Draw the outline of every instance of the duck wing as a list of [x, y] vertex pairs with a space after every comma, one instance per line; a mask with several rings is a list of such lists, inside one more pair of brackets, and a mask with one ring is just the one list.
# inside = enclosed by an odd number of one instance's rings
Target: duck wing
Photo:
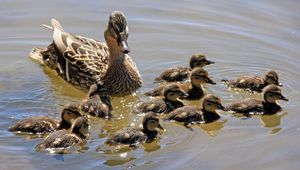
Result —
[[66, 130], [58, 130], [48, 135], [41, 143], [37, 144], [35, 148], [38, 150], [42, 151], [47, 149], [56, 148], [62, 149], [65, 148], [72, 146], [79, 145], [84, 142], [83, 141], [83, 140], [76, 135], [72, 133], [70, 133]]
[[194, 106], [187, 106], [179, 108], [169, 113], [165, 119], [166, 120], [174, 120], [180, 122], [190, 123], [194, 122], [198, 122], [202, 121], [201, 109]]
[[80, 36], [76, 36], [71, 34], [64, 31], [62, 27], [57, 20], [53, 19], [51, 21], [53, 28], [53, 39], [56, 46], [63, 59], [58, 59], [58, 64], [60, 75], [65, 79], [75, 85], [78, 85], [87, 88], [91, 85], [103, 78], [108, 68], [109, 52], [108, 48], [105, 43], [101, 43], [93, 39]]
[[263, 108], [262, 101], [255, 99], [246, 99], [239, 102], [234, 103], [226, 107], [225, 106], [225, 111], [233, 111], [237, 113], [245, 113], [258, 112], [262, 112], [263, 110]]
[[130, 128], [121, 129], [123, 130], [118, 131], [111, 136], [107, 139], [106, 143], [111, 145], [122, 144], [136, 145], [140, 143], [145, 143], [147, 140], [147, 136], [142, 132], [140, 128], [128, 127]]
[[182, 67], [170, 68], [169, 68], [162, 72], [159, 77], [157, 77], [153, 80], [157, 83], [164, 81], [171, 82], [178, 81], [182, 81], [187, 79], [189, 74], [191, 70], [191, 69], [187, 67], [181, 66]]

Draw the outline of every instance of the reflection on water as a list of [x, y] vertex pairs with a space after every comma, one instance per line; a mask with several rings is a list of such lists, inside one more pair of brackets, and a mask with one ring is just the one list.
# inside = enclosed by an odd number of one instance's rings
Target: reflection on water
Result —
[[281, 118], [289, 114], [286, 112], [280, 112], [273, 115], [249, 115], [237, 114], [233, 114], [233, 116], [242, 120], [247, 121], [247, 119], [255, 118], [259, 120], [262, 125], [262, 127], [270, 129], [270, 134], [275, 134], [279, 132], [279, 131], [283, 128], [279, 127], [281, 123]]
[[281, 118], [289, 114], [286, 112], [283, 113], [279, 113], [272, 115], [263, 115], [256, 118], [260, 119], [260, 123], [261, 122], [263, 127], [269, 128], [271, 130], [270, 133], [271, 134], [275, 134], [279, 132], [279, 131], [283, 128], [279, 127], [281, 122]]
[[219, 132], [224, 126], [224, 125], [227, 121], [228, 120], [224, 120], [222, 121], [217, 121], [210, 123], [206, 124], [202, 124], [200, 125], [201, 129], [205, 131], [206, 132], [208, 136], [213, 137], [217, 136]]

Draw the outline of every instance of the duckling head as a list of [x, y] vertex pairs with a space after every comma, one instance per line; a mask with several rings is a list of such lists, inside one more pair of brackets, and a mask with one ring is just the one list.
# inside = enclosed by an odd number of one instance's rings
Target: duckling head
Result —
[[203, 54], [197, 53], [199, 54], [193, 54], [190, 59], [190, 66], [192, 69], [196, 67], [203, 67], [207, 65], [214, 64], [215, 62], [207, 60], [205, 55]]
[[180, 99], [177, 98], [184, 98], [188, 97], [188, 95], [179, 85], [175, 83], [170, 83], [172, 84], [168, 84], [165, 88], [163, 92], [165, 99], [167, 99], [171, 101], [175, 101]]
[[224, 110], [224, 106], [221, 103], [221, 102], [220, 98], [214, 95], [209, 94], [205, 96], [203, 102], [202, 106], [204, 111], [211, 112], [215, 112], [217, 109]]
[[70, 128], [72, 124], [77, 118], [81, 116], [78, 106], [74, 104], [66, 104], [63, 109], [61, 113], [61, 122], [58, 129], [66, 129]]
[[143, 129], [147, 131], [151, 131], [164, 130], [164, 128], [160, 125], [159, 120], [159, 118], [157, 114], [153, 112], [149, 112], [147, 113], [146, 113], [143, 119]]
[[263, 97], [265, 102], [270, 103], [276, 103], [276, 100], [281, 100], [288, 101], [288, 99], [284, 96], [282, 94], [281, 90], [278, 86], [274, 85], [270, 85], [266, 86], [263, 90]]
[[101, 81], [97, 83], [92, 85], [89, 90], [88, 94], [88, 98], [90, 99], [94, 96], [98, 95], [100, 98], [101, 102], [102, 102], [108, 106], [109, 108], [109, 110], [113, 110], [113, 108], [111, 102], [110, 97], [107, 90], [104, 85], [102, 81]]
[[118, 11], [115, 11], [110, 15], [107, 29], [105, 32], [105, 38], [109, 46], [111, 45], [117, 47], [119, 51], [126, 54], [130, 52], [130, 49], [127, 42], [129, 31], [126, 20], [125, 16], [122, 12]]
[[78, 135], [79, 136], [84, 139], [89, 137], [89, 128], [88, 119], [86, 117], [80, 116], [82, 117], [78, 117], [73, 123], [71, 129], [72, 129], [72, 133], [74, 133]]
[[277, 72], [273, 70], [270, 71], [266, 73], [264, 78], [265, 82], [265, 83], [269, 85], [269, 84], [273, 84], [278, 86], [282, 86], [283, 85], [279, 83], [279, 78]]
[[206, 83], [215, 85], [216, 83], [208, 76], [208, 72], [202, 68], [198, 67], [196, 68], [194, 68], [191, 73], [190, 77], [191, 83], [195, 86], [200, 87], [202, 83], [203, 84]]

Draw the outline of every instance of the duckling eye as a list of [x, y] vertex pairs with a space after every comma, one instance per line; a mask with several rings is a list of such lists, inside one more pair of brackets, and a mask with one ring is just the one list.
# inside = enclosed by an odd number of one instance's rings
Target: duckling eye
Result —
[[213, 104], [209, 102], [206, 104], [210, 106]]

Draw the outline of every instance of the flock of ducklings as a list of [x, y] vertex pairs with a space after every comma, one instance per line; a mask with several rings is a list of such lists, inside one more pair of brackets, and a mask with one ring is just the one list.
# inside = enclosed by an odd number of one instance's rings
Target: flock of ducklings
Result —
[[[144, 113], [142, 127], [129, 127], [118, 131], [109, 135], [105, 144], [112, 145], [117, 145], [122, 144], [132, 146], [139, 144], [153, 141], [158, 135], [160, 130], [165, 130], [159, 123], [160, 118], [166, 121], [173, 121], [182, 122], [185, 127], [195, 123], [210, 123], [216, 121], [222, 117], [216, 110], [228, 111], [249, 116], [254, 114], [265, 115], [275, 114], [283, 109], [275, 101], [280, 100], [289, 101], [282, 95], [278, 78], [278, 74], [274, 71], [270, 71], [262, 76], [243, 76], [233, 80], [221, 80], [230, 87], [244, 89], [253, 92], [262, 92], [262, 99], [246, 99], [231, 104], [225, 107], [221, 104], [221, 99], [217, 96], [210, 94], [205, 95], [203, 84], [217, 84], [208, 76], [208, 72], [202, 68], [210, 64], [214, 64], [214, 62], [207, 60], [205, 55], [201, 54], [194, 54], [190, 60], [190, 67], [184, 67], [170, 68], [161, 73], [159, 77], [155, 78], [155, 82], [165, 82], [150, 92], [144, 94], [148, 96], [155, 96], [154, 99], [142, 103], [135, 108], [133, 112], [140, 113]], [[45, 151], [50, 149], [65, 148], [83, 145], [89, 137], [89, 125], [86, 115], [96, 116], [105, 119], [108, 121], [113, 117], [111, 113], [113, 109], [107, 90], [102, 84], [94, 84], [89, 90], [87, 99], [83, 100], [80, 104], [69, 104], [65, 105], [61, 112], [61, 121], [54, 120], [46, 116], [31, 117], [18, 122], [8, 129], [11, 131], [18, 132], [24, 132], [34, 134], [49, 134], [41, 143], [36, 145], [36, 150]], [[203, 99], [201, 107], [193, 106], [185, 106], [181, 100], [198, 100]]]

